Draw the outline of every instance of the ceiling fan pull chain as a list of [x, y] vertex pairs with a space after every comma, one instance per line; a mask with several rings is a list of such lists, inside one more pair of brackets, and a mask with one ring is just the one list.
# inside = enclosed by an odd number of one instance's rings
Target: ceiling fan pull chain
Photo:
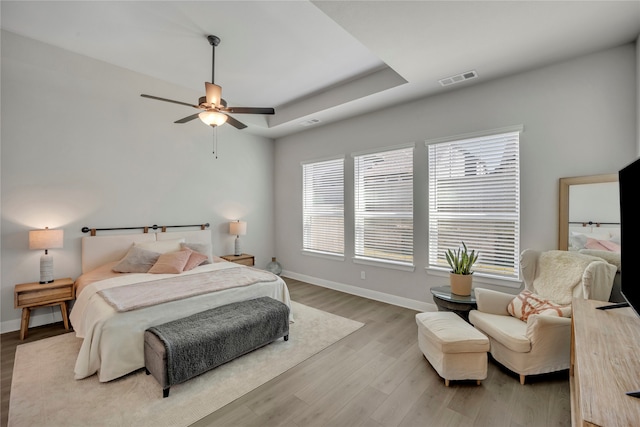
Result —
[[213, 143], [212, 141], [213, 147], [213, 154], [215, 155], [215, 159], [218, 159], [218, 153], [217, 134], [217, 126], [213, 127]]

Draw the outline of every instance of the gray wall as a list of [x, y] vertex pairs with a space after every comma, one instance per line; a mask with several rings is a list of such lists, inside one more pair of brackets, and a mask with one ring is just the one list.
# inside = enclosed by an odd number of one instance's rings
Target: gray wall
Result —
[[[424, 140], [519, 125], [525, 126], [521, 138], [521, 248], [553, 249], [557, 246], [558, 178], [615, 172], [636, 157], [637, 123], [636, 92], [636, 44], [630, 44], [532, 71], [460, 89], [440, 95], [285, 137], [276, 141], [275, 168], [276, 209], [276, 252], [287, 275], [322, 285], [419, 309], [430, 308], [430, 287], [448, 284], [446, 274], [430, 274], [426, 271], [428, 246], [427, 233], [427, 156]], [[351, 153], [370, 148], [392, 146], [409, 142], [416, 142], [414, 233], [414, 273], [353, 264], [353, 169]], [[301, 162], [345, 154], [346, 216], [346, 260], [338, 261], [301, 254]], [[483, 282], [480, 277], [474, 277], [475, 284], [516, 292], [520, 283]], [[361, 279], [361, 271], [365, 271], [366, 279]]]
[[[234, 237], [227, 234], [229, 220], [240, 218], [248, 222], [248, 233], [243, 238], [243, 250], [255, 255], [257, 266], [265, 266], [274, 254], [273, 141], [225, 126], [218, 130], [219, 159], [212, 156], [212, 129], [197, 121], [182, 125], [174, 124], [175, 120], [193, 113], [190, 108], [141, 98], [140, 92], [194, 103], [201, 94], [3, 31], [1, 35], [2, 48], [1, 89], [2, 126], [1, 131], [1, 264], [0, 308], [3, 332], [20, 328], [20, 311], [13, 308], [13, 288], [15, 284], [39, 280], [39, 259], [42, 251], [28, 250], [28, 231], [39, 227], [64, 228], [64, 248], [52, 250], [55, 277], [76, 277], [80, 274], [80, 244], [83, 226], [100, 227], [210, 223], [215, 255], [232, 254]], [[34, 310], [31, 324], [36, 325], [61, 319], [57, 307]]]

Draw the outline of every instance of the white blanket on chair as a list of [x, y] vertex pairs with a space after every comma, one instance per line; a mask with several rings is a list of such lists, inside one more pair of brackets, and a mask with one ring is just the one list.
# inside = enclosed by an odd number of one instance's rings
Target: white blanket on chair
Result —
[[558, 304], [570, 304], [574, 294], [574, 288], [581, 283], [585, 272], [590, 263], [598, 259], [593, 257], [564, 251], [556, 250], [558, 251], [547, 251], [541, 253], [538, 262], [538, 271], [533, 282], [535, 293], [546, 299], [550, 300]]

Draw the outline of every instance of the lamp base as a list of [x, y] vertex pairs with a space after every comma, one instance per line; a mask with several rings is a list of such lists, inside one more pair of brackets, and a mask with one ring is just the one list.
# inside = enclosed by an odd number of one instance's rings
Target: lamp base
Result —
[[239, 236], [237, 236], [235, 240], [234, 251], [234, 255], [237, 256], [242, 255], [241, 247], [240, 242]]
[[40, 279], [39, 283], [42, 284], [50, 283], [54, 281], [53, 270], [53, 259], [52, 255], [47, 254], [43, 254], [40, 259]]

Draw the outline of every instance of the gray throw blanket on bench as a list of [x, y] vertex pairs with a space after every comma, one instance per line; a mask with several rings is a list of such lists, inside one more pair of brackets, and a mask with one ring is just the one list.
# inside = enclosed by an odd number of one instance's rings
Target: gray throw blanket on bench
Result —
[[169, 384], [178, 384], [289, 334], [289, 308], [284, 304], [269, 297], [264, 297], [225, 305], [147, 329], [154, 334], [165, 344], [167, 361], [167, 375]]

